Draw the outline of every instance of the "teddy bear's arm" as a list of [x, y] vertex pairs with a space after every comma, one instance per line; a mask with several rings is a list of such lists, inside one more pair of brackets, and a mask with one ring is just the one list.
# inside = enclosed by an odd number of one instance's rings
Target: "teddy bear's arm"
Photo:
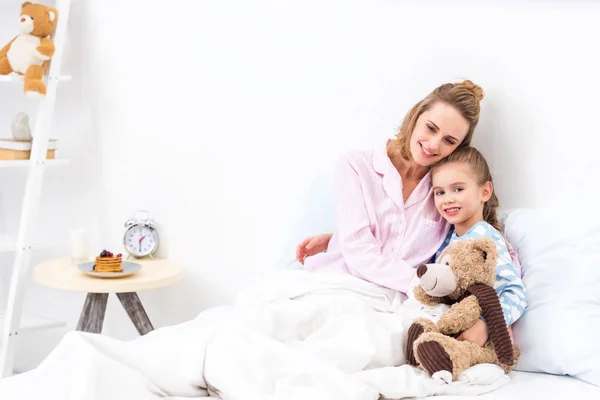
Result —
[[421, 303], [425, 305], [434, 306], [440, 304], [440, 300], [438, 298], [428, 295], [425, 291], [421, 286], [416, 286], [414, 290], [414, 295], [416, 299], [417, 300]]
[[459, 333], [471, 327], [479, 318], [481, 316], [482, 310], [476, 297], [472, 295], [455, 304], [442, 315], [437, 323], [438, 328], [442, 334], [450, 335]]
[[14, 41], [16, 40], [17, 36], [16, 36], [6, 45], [0, 50], [0, 58], [6, 57], [9, 49]]
[[54, 43], [52, 39], [46, 38], [42, 38], [39, 45], [36, 49], [36, 54], [40, 59], [44, 60], [48, 60], [54, 55], [55, 49]]

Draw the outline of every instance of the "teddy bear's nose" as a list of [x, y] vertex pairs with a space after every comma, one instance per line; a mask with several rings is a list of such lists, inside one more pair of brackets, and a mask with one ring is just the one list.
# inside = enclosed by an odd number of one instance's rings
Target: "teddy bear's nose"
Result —
[[23, 16], [20, 21], [23, 22], [27, 21], [26, 20]]
[[419, 266], [416, 273], [418, 278], [421, 278], [427, 271], [427, 266], [425, 264], [421, 264], [423, 265]]

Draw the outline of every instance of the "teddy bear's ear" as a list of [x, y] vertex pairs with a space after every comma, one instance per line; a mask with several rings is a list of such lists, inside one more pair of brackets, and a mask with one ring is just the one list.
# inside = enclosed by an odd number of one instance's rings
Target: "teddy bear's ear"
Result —
[[487, 263], [490, 259], [493, 260], [494, 264], [498, 256], [497, 248], [495, 243], [492, 238], [486, 237], [481, 237], [474, 240], [473, 245], [476, 249], [482, 252], [484, 260]]
[[54, 22], [56, 18], [56, 11], [52, 9], [48, 11], [49, 18], [50, 22]]
[[23, 8], [28, 5], [30, 5], [33, 3], [29, 2], [26, 2], [22, 3], [22, 8]]

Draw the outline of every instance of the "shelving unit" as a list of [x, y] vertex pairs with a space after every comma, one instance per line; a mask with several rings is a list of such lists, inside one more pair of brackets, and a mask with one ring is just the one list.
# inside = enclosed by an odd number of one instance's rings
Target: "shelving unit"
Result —
[[[16, 240], [9, 240], [3, 239], [5, 240], [0, 240], [0, 253], [5, 253], [14, 252], [15, 250], [16, 244]], [[50, 245], [45, 243], [36, 242], [32, 243], [32, 250], [46, 248], [52, 246]]]
[[[23, 167], [21, 168], [32, 166], [30, 165], [36, 161], [31, 160], [0, 160], [0, 168], [6, 168], [13, 167], [11, 168], [18, 167], [16, 168]], [[43, 160], [43, 163], [49, 166], [58, 165], [62, 165], [67, 164], [71, 161], [68, 159], [55, 158], [57, 159], [47, 159]]]
[[[6, 311], [0, 313], [0, 379], [12, 375], [14, 360], [20, 334], [64, 326], [63, 322], [53, 321], [31, 316], [22, 315], [22, 306], [25, 298], [26, 286], [30, 270], [31, 252], [37, 246], [33, 239], [38, 218], [43, 178], [46, 167], [68, 164], [68, 160], [60, 159], [46, 159], [50, 131], [52, 124], [58, 83], [72, 79], [60, 73], [70, 8], [70, 0], [56, 0], [54, 6], [58, 12], [58, 21], [53, 38], [56, 50], [46, 71], [45, 81], [47, 89], [46, 98], [40, 99], [35, 124], [32, 129], [33, 141], [30, 160], [0, 160], [0, 168], [27, 168], [27, 177], [18, 231], [13, 240], [4, 238], [0, 245], [0, 251], [15, 251]], [[0, 76], [0, 83], [22, 83], [24, 77], [17, 75]]]
[[[19, 82], [23, 82], [23, 76], [19, 75], [0, 75], [0, 82], [13, 82], [17, 83]], [[64, 75], [62, 76], [47, 76], [48, 81], [52, 81], [56, 80], [61, 81], [70, 81], [71, 77], [68, 75]]]
[[[48, 329], [57, 328], [65, 326], [65, 323], [60, 321], [54, 321], [33, 316], [23, 315], [20, 320], [19, 329], [19, 333], [29, 333]], [[4, 330], [5, 326], [6, 318], [6, 313], [1, 311], [0, 316], [0, 329]]]

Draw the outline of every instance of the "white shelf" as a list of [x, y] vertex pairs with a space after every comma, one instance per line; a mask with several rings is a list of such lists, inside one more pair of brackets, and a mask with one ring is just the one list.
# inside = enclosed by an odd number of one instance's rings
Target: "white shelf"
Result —
[[[19, 333], [25, 333], [38, 331], [55, 328], [58, 328], [66, 326], [65, 322], [51, 320], [24, 314], [20, 318]], [[5, 320], [6, 316], [4, 312], [0, 312], [0, 332], [4, 332], [4, 328]]]
[[[16, 240], [9, 238], [0, 235], [0, 253], [8, 253], [16, 251]], [[33, 250], [46, 249], [54, 247], [54, 244], [50, 243], [38, 242], [33, 242], [32, 247]]]
[[[22, 82], [24, 78], [24, 76], [20, 75], [0, 75], [0, 82]], [[65, 76], [60, 76], [56, 77], [56, 76], [45, 77], [45, 79], [64, 81], [68, 81], [72, 80], [70, 75], [63, 75]]]
[[[5, 167], [26, 167], [32, 164], [32, 160], [0, 160], [0, 168]], [[70, 161], [69, 159], [61, 158], [57, 158], [55, 159], [49, 159], [45, 160], [45, 165], [64, 165], [69, 163]]]

